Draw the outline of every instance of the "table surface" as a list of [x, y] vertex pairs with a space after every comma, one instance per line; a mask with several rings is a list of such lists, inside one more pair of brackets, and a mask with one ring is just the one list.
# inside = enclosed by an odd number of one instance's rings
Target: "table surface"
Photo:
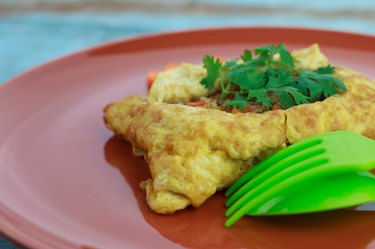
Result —
[[[287, 26], [321, 28], [362, 33], [366, 34], [375, 35], [375, 1], [369, 0], [335, 0], [329, 1], [323, 0], [305, 1], [286, 0], [282, 1], [276, 0], [248, 1], [244, 0], [198, 0], [192, 1], [174, 0], [114, 0], [100, 1], [78, 0], [25, 0], [21, 1], [7, 0], [0, 0], [0, 85], [20, 73], [57, 57], [108, 41], [116, 39], [163, 31], [167, 31], [224, 26]], [[9, 241], [6, 237], [0, 235], [0, 249], [17, 249], [22, 248]]]

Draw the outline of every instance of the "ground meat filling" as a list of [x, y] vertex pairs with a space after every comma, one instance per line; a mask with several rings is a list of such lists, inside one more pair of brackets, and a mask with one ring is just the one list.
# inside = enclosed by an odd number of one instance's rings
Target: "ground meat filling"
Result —
[[[198, 107], [219, 110], [231, 113], [245, 113], [250, 112], [257, 113], [261, 113], [265, 112], [269, 110], [259, 103], [249, 101], [249, 104], [245, 106], [245, 108], [241, 110], [230, 106], [226, 106], [224, 103], [225, 99], [221, 99], [221, 93], [216, 93], [212, 95], [207, 97], [206, 96], [202, 96], [197, 99], [196, 100], [184, 103], [186, 105], [194, 107]], [[282, 109], [282, 108], [279, 101], [275, 95], [271, 94], [270, 93], [270, 98], [272, 98], [275, 102], [272, 107], [271, 110], [278, 110]], [[230, 96], [227, 96], [227, 98], [230, 98]]]

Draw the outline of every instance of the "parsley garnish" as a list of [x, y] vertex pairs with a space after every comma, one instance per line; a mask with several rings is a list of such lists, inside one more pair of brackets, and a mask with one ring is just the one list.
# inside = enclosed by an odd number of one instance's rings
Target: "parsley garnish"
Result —
[[208, 55], [203, 57], [204, 68], [207, 70], [207, 76], [200, 81], [208, 89], [214, 88], [216, 84], [220, 84], [221, 91], [221, 95], [220, 99], [226, 107], [244, 110], [247, 106], [256, 105], [261, 106], [263, 111], [271, 109], [275, 104], [279, 105], [284, 109], [301, 104], [313, 103], [338, 93], [346, 91], [346, 87], [342, 81], [333, 75], [335, 68], [330, 65], [325, 67], [321, 67], [314, 71], [308, 70], [298, 70], [294, 64], [294, 59], [283, 44], [259, 47], [253, 51], [245, 50], [239, 59], [230, 60], [223, 64], [220, 60]]
[[212, 56], [207, 56], [204, 56], [203, 61], [205, 69], [206, 67], [207, 72], [207, 76], [203, 79], [201, 80], [201, 84], [203, 84], [206, 88], [210, 89], [214, 87], [215, 86], [215, 82], [218, 77], [220, 77], [220, 74], [219, 69], [221, 68], [222, 64], [219, 59], [214, 60], [216, 59]]

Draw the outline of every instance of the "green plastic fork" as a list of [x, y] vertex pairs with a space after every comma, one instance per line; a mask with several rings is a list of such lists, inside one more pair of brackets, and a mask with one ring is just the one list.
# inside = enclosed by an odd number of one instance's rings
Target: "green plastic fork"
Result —
[[225, 194], [230, 197], [226, 203], [228, 208], [225, 214], [228, 219], [224, 226], [229, 227], [245, 215], [281, 215], [307, 213], [350, 207], [375, 201], [375, 175], [369, 171], [375, 168], [375, 141], [366, 137], [350, 131], [337, 131], [319, 135], [303, 140], [280, 151], [271, 156], [247, 172], [230, 187]]

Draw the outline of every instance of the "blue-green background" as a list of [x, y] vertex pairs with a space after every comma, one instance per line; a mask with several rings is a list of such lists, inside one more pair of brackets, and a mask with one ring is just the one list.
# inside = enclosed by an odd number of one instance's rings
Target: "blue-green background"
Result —
[[[131, 10], [111, 11], [101, 11], [97, 9], [90, 11], [37, 11], [16, 11], [0, 13], [0, 83], [4, 82], [14, 76], [32, 67], [62, 55], [76, 51], [80, 49], [114, 39], [167, 30], [177, 30], [193, 28], [221, 26], [246, 25], [300, 26], [333, 29], [358, 32], [362, 33], [375, 34], [375, 1], [367, 0], [316, 1], [292, 0], [279, 1], [275, 0], [253, 1], [227, 0], [207, 0], [189, 1], [193, 3], [216, 6], [220, 5], [227, 7], [228, 12], [212, 11], [206, 7], [204, 11], [199, 11], [199, 6], [192, 11], [186, 11], [185, 5], [178, 3], [184, 1], [160, 0], [161, 5], [166, 5], [170, 2], [176, 6], [174, 12], [164, 11], [162, 6], [155, 11], [143, 10], [142, 5]], [[251, 11], [238, 13], [237, 7], [246, 7]]]

